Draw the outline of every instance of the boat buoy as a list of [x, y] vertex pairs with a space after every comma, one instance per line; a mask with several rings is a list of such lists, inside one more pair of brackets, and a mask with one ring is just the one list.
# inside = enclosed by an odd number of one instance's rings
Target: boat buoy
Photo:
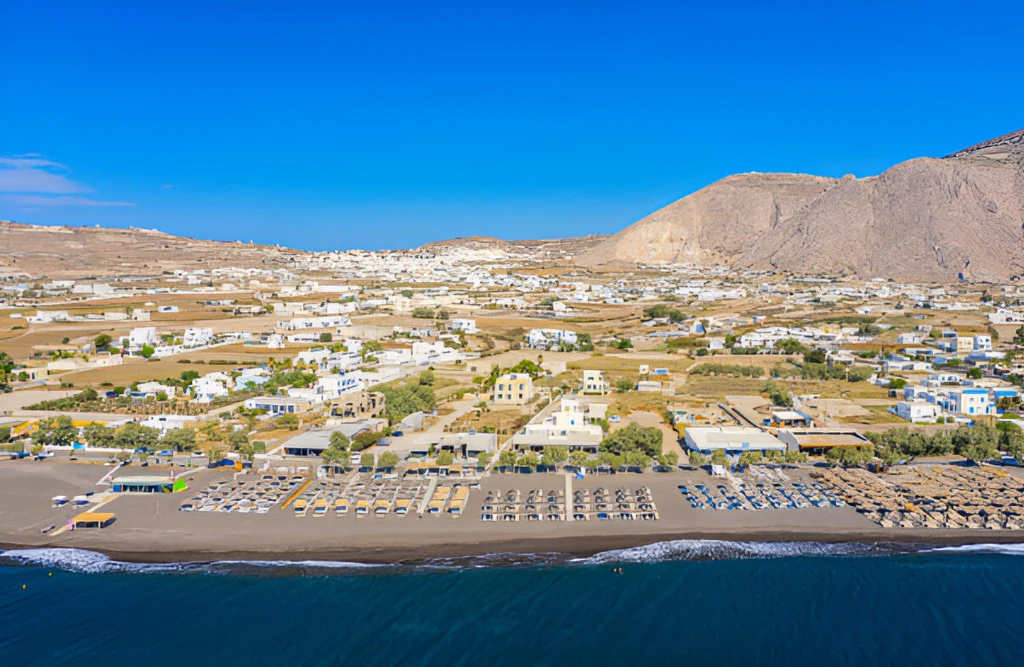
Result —
[[26, 584], [22, 584], [22, 590], [26, 590], [27, 589], [27, 585]]
[[48, 577], [52, 577], [53, 573], [51, 572], [49, 572], [48, 575]]

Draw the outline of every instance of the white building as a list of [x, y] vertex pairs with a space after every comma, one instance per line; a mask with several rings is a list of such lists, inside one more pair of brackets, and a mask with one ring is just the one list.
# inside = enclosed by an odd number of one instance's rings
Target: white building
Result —
[[759, 429], [748, 427], [692, 427], [685, 430], [685, 441], [688, 449], [707, 455], [717, 450], [723, 451], [727, 454], [737, 454], [747, 451], [757, 451], [761, 452], [774, 451], [784, 453], [787, 448], [786, 444], [770, 434]]
[[184, 333], [183, 339], [182, 343], [184, 347], [201, 347], [213, 343], [214, 339], [214, 333], [212, 328], [187, 328]]
[[938, 405], [921, 401], [902, 401], [897, 403], [896, 410], [898, 416], [903, 419], [913, 423], [933, 421], [942, 414], [942, 409]]
[[155, 327], [135, 327], [129, 334], [129, 347], [135, 349], [141, 348], [144, 345], [156, 346], [160, 341]]
[[527, 335], [527, 342], [530, 347], [536, 349], [548, 349], [553, 347], [557, 347], [563, 344], [568, 345], [576, 345], [578, 340], [576, 332], [566, 330], [550, 329], [533, 329]]
[[460, 331], [467, 334], [477, 334], [478, 330], [474, 319], [455, 318], [451, 320], [450, 330], [455, 331]]

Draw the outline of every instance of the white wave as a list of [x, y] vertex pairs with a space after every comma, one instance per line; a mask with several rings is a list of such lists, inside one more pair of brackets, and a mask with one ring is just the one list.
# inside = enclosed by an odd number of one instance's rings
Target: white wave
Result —
[[1020, 543], [1006, 544], [974, 544], [968, 545], [936, 547], [927, 550], [926, 553], [969, 553], [974, 554], [981, 553], [1002, 554], [1020, 556], [1024, 556], [1024, 544]]
[[781, 542], [747, 542], [712, 540], [673, 540], [629, 548], [602, 552], [587, 558], [574, 559], [574, 563], [593, 564], [624, 562], [642, 563], [685, 560], [712, 560], [727, 559], [776, 558], [802, 556], [848, 556], [876, 554], [881, 552], [890, 553], [891, 549], [880, 545], [859, 543]]
[[41, 548], [37, 549], [14, 549], [0, 552], [0, 558], [5, 558], [20, 564], [45, 566], [74, 572], [91, 573], [130, 572], [175, 572], [197, 564], [189, 563], [132, 563], [113, 560], [104, 554], [88, 550], [75, 548]]
[[0, 558], [24, 565], [36, 565], [83, 573], [230, 573], [243, 568], [288, 568], [345, 570], [386, 567], [382, 565], [340, 561], [328, 561], [306, 560], [298, 561], [276, 560], [226, 560], [207, 563], [201, 562], [137, 563], [114, 560], [99, 552], [75, 548], [41, 548], [0, 551]]

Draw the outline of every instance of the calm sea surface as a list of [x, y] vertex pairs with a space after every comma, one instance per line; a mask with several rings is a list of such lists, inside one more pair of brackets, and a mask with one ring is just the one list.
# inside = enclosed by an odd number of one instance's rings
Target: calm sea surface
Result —
[[[49, 553], [7, 552], [0, 564], [0, 663], [7, 665], [339, 665], [343, 664], [520, 665], [815, 665], [1024, 665], [1024, 558], [1012, 548], [997, 552], [969, 549], [855, 556], [821, 547], [823, 555], [805, 555], [809, 549], [710, 549], [690, 542], [685, 548], [620, 551], [580, 562], [556, 557], [449, 562], [410, 568], [224, 563], [213, 566], [136, 566], [113, 564], [90, 552]], [[717, 560], [673, 560], [698, 556]]]

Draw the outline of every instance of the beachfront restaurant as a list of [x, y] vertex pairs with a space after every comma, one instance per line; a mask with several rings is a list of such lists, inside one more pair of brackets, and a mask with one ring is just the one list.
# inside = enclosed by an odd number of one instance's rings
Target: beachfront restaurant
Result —
[[73, 525], [74, 529], [89, 528], [103, 528], [107, 527], [113, 523], [116, 517], [115, 513], [88, 512], [79, 515], [73, 519]]
[[737, 455], [747, 451], [767, 452], [775, 451], [781, 454], [785, 452], [787, 448], [786, 444], [770, 434], [759, 429], [747, 427], [692, 427], [685, 430], [685, 441], [689, 451], [695, 451], [708, 456], [716, 450], [722, 450], [728, 455]]
[[122, 493], [168, 493], [187, 490], [187, 484], [185, 478], [174, 479], [161, 476], [128, 476], [116, 478], [111, 482], [113, 492]]
[[867, 438], [856, 430], [839, 428], [833, 429], [821, 428], [823, 429], [781, 429], [778, 433], [779, 440], [787, 444], [789, 451], [800, 451], [812, 454], [819, 454], [836, 447], [859, 447], [868, 446], [872, 444]]

